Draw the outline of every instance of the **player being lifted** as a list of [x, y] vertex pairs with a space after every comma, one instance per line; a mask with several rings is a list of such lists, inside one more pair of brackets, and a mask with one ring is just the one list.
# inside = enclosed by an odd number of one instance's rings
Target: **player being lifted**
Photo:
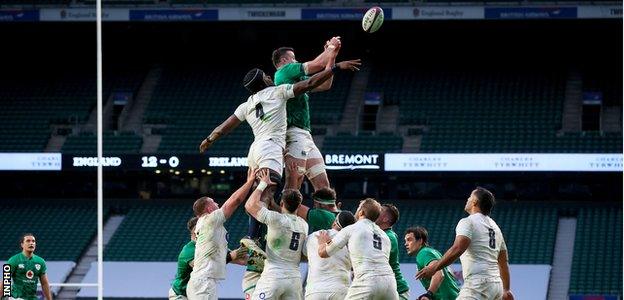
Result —
[[260, 200], [264, 193], [272, 193], [265, 188], [275, 185], [270, 179], [268, 169], [259, 171], [260, 183], [245, 204], [245, 210], [260, 222], [267, 225], [266, 249], [267, 255], [265, 262], [264, 269], [252, 295], [252, 299], [302, 299], [302, 284], [299, 266], [304, 245], [307, 237], [308, 225], [304, 220], [296, 215], [296, 211], [302, 200], [302, 195], [298, 190], [288, 189], [283, 191], [280, 203], [280, 212], [271, 211], [264, 206]]
[[187, 286], [187, 295], [188, 299], [193, 300], [218, 299], [217, 286], [217, 281], [225, 279], [225, 267], [227, 260], [227, 232], [223, 225], [226, 220], [235, 212], [238, 207], [245, 199], [251, 189], [256, 177], [256, 170], [249, 168], [246, 182], [225, 201], [220, 209], [218, 205], [214, 200], [208, 197], [203, 197], [199, 199], [194, 203], [193, 208], [194, 212], [204, 212], [199, 215], [195, 230], [196, 234], [196, 243], [194, 257], [194, 264], [190, 279]]
[[286, 100], [292, 99], [316, 88], [331, 78], [340, 70], [359, 70], [360, 60], [345, 61], [334, 64], [332, 59], [326, 66], [324, 70], [306, 80], [291, 84], [286, 84], [275, 86], [272, 80], [262, 70], [255, 68], [248, 72], [245, 77], [243, 83], [251, 94], [247, 101], [239, 105], [234, 114], [216, 128], [212, 132], [200, 145], [200, 152], [204, 152], [219, 138], [227, 134], [244, 121], [248, 122], [254, 134], [254, 141], [249, 148], [248, 159], [249, 167], [263, 169], [269, 169], [274, 179], [280, 180], [283, 169], [283, 154], [286, 144], [287, 119], [286, 106]]
[[465, 210], [471, 215], [460, 220], [456, 228], [456, 237], [454, 243], [441, 259], [431, 263], [417, 273], [416, 279], [431, 278], [437, 271], [446, 267], [459, 257], [461, 261], [464, 283], [461, 288], [457, 299], [514, 300], [513, 295], [510, 290], [510, 278], [506, 245], [501, 231], [497, 224], [489, 216], [495, 203], [494, 195], [486, 189], [477, 187], [466, 201]]
[[[295, 163], [297, 167], [297, 173], [286, 173], [286, 179], [285, 188], [299, 189], [305, 175], [311, 182], [315, 190], [324, 187], [329, 187], [329, 183], [325, 168], [323, 157], [314, 142], [310, 133], [311, 129], [310, 121], [309, 98], [308, 93], [303, 93], [288, 101], [287, 108], [287, 122], [285, 164]], [[272, 62], [277, 70], [274, 77], [276, 85], [285, 84], [292, 84], [306, 79], [310, 75], [321, 71], [330, 60], [335, 59], [341, 46], [340, 37], [334, 37], [325, 43], [325, 50], [318, 56], [314, 60], [302, 63], [297, 62], [293, 48], [287, 47], [280, 47], [272, 52]], [[314, 92], [325, 91], [331, 88], [332, 81], [328, 79], [326, 83], [307, 92]]]
[[[351, 281], [351, 271], [352, 267], [348, 251], [345, 247], [341, 249], [329, 258], [321, 258], [318, 253], [318, 238], [319, 232], [314, 232], [308, 236], [305, 250], [308, 260], [308, 267], [305, 300], [344, 300]], [[336, 216], [331, 228], [327, 232], [330, 237], [334, 237], [341, 229], [355, 223], [355, 216], [349, 211], [342, 211]]]
[[332, 238], [326, 231], [321, 231], [318, 236], [318, 250], [319, 256], [325, 258], [335, 255], [341, 249], [347, 246], [354, 273], [354, 278], [345, 299], [380, 299], [399, 300], [394, 274], [389, 262], [391, 243], [385, 232], [374, 223], [381, 213], [381, 206], [376, 200], [369, 198], [361, 201], [355, 215], [358, 222], [341, 230]]

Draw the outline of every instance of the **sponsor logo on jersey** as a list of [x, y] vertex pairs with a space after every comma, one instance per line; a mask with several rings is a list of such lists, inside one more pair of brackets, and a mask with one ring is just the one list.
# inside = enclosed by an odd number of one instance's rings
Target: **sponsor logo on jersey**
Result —
[[18, 264], [18, 268], [20, 269], [24, 269], [25, 268], [24, 264]]
[[33, 279], [34, 275], [34, 272], [32, 270], [28, 270], [25, 275], [27, 275], [25, 276], [29, 279]]

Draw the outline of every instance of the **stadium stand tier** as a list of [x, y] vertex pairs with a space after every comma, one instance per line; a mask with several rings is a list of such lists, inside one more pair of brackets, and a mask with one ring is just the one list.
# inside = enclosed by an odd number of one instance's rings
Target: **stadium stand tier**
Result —
[[372, 92], [382, 92], [384, 105], [400, 105], [400, 124], [425, 126], [420, 151], [427, 153], [533, 152], [560, 153], [616, 153], [622, 151], [622, 132], [612, 133], [591, 132], [583, 133], [559, 134], [562, 124], [563, 105], [565, 90], [565, 73], [551, 71], [526, 71], [522, 70], [510, 71], [444, 71], [424, 69], [415, 71], [386, 65], [378, 65], [372, 73], [368, 88]]
[[58, 204], [52, 205], [40, 202], [36, 204], [14, 203], [3, 201], [0, 205], [0, 225], [4, 229], [0, 237], [0, 257], [6, 259], [21, 251], [19, 243], [21, 235], [25, 233], [33, 233], [37, 241], [36, 254], [49, 261], [77, 261], [96, 234], [97, 228], [97, 211], [94, 206], [82, 204]]
[[580, 210], [578, 215], [576, 235], [570, 282], [570, 294], [589, 295], [617, 295], [622, 296], [622, 212], [621, 207], [599, 207], [595, 208], [585, 208]]

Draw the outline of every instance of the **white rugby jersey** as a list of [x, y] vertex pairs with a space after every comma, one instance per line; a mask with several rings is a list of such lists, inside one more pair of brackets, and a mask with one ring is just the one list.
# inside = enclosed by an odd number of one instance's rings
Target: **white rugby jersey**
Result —
[[267, 225], [266, 246], [267, 260], [266, 258], [262, 277], [267, 277], [275, 279], [301, 277], [299, 266], [301, 259], [302, 251], [305, 245], [308, 229], [308, 224], [301, 218], [293, 214], [284, 214], [269, 210], [265, 207], [262, 207], [258, 214], [258, 221]]
[[476, 213], [460, 220], [456, 228], [456, 235], [461, 235], [470, 238], [471, 242], [468, 248], [460, 257], [464, 279], [481, 278], [500, 278], [500, 274], [498, 264], [498, 258], [500, 250], [507, 250], [505, 242], [501, 231], [497, 224], [491, 218], [480, 213]]
[[202, 278], [225, 279], [225, 270], [227, 247], [227, 241], [226, 236], [227, 232], [223, 225], [226, 219], [224, 215], [223, 210], [220, 208], [210, 213], [199, 218], [195, 229], [197, 237], [194, 258], [194, 266], [191, 274], [191, 278]]
[[332, 256], [347, 245], [351, 262], [352, 263], [355, 279], [371, 276], [381, 276], [388, 275], [395, 276], [389, 264], [389, 258], [391, 247], [390, 241], [387, 235], [372, 221], [364, 218], [351, 225], [347, 226], [342, 229], [332, 238], [332, 242], [326, 248], [327, 253]]
[[285, 138], [287, 126], [287, 122], [286, 101], [291, 98], [294, 98], [293, 84], [283, 84], [278, 86], [270, 86], [250, 96], [247, 101], [239, 105], [234, 113], [237, 118], [241, 121], [247, 121], [252, 129], [255, 137], [254, 141], [273, 139], [276, 142], [283, 147], [285, 147]]
[[[347, 289], [350, 285], [351, 281], [351, 263], [347, 247], [344, 247], [328, 258], [321, 258], [318, 254], [318, 238], [319, 230], [308, 236], [306, 243], [306, 255], [308, 259], [308, 267], [306, 287], [306, 294], [317, 292], [333, 292]], [[331, 228], [328, 232], [332, 238], [339, 232]]]

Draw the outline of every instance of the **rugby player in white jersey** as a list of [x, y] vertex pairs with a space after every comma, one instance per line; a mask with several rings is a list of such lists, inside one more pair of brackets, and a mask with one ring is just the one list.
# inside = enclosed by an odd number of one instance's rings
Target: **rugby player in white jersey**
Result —
[[258, 68], [254, 68], [247, 73], [243, 82], [244, 86], [251, 94], [247, 101], [239, 105], [234, 114], [216, 128], [212, 132], [200, 145], [200, 152], [204, 152], [219, 138], [227, 134], [242, 122], [247, 121], [252, 129], [255, 138], [249, 149], [248, 158], [249, 167], [262, 169], [267, 168], [280, 179], [283, 171], [283, 154], [286, 142], [287, 117], [286, 108], [286, 101], [310, 91], [324, 83], [340, 70], [357, 70], [361, 60], [352, 60], [337, 63], [329, 62], [324, 70], [305, 80], [292, 84], [284, 84], [275, 86], [271, 78]]
[[[305, 253], [308, 259], [308, 268], [305, 295], [305, 300], [343, 300], [345, 297], [351, 282], [352, 267], [347, 248], [343, 248], [329, 258], [321, 258], [318, 253], [318, 239], [319, 230], [309, 235], [306, 244]], [[355, 216], [349, 211], [342, 211], [336, 215], [332, 228], [327, 231], [330, 237], [334, 237], [341, 229], [355, 223]]]
[[507, 250], [502, 233], [495, 221], [489, 217], [495, 202], [494, 195], [486, 189], [477, 187], [466, 201], [465, 210], [471, 215], [460, 220], [456, 228], [456, 238], [453, 245], [440, 260], [433, 262], [418, 272], [416, 278], [430, 278], [435, 272], [444, 268], [460, 257], [464, 281], [457, 299], [492, 300], [514, 300], [510, 287], [510, 279]]
[[361, 201], [355, 215], [358, 222], [344, 228], [332, 238], [327, 231], [320, 231], [318, 237], [318, 253], [320, 257], [326, 258], [337, 254], [339, 250], [347, 246], [354, 273], [354, 279], [347, 292], [346, 299], [378, 299], [399, 300], [394, 273], [389, 263], [391, 244], [387, 235], [375, 222], [381, 212], [381, 206], [376, 200], [369, 198]]
[[269, 193], [267, 186], [276, 185], [270, 179], [269, 171], [264, 169], [259, 172], [260, 182], [245, 204], [246, 211], [260, 222], [267, 225], [266, 248], [267, 257], [264, 263], [264, 268], [253, 293], [252, 299], [302, 299], [302, 281], [299, 267], [305, 242], [307, 237], [308, 225], [301, 217], [297, 216], [296, 212], [302, 200], [302, 195], [298, 190], [288, 189], [283, 191], [280, 206], [280, 212], [272, 211], [266, 208], [261, 200], [263, 193]]
[[255, 170], [249, 169], [246, 182], [225, 201], [220, 209], [218, 205], [214, 200], [208, 197], [203, 197], [197, 200], [193, 206], [194, 211], [203, 211], [199, 218], [195, 227], [196, 241], [193, 268], [187, 288], [187, 297], [191, 300], [195, 300], [218, 299], [217, 288], [217, 281], [225, 279], [226, 254], [228, 253], [226, 236], [227, 232], [222, 224], [233, 214], [249, 193], [254, 183], [256, 176]]

